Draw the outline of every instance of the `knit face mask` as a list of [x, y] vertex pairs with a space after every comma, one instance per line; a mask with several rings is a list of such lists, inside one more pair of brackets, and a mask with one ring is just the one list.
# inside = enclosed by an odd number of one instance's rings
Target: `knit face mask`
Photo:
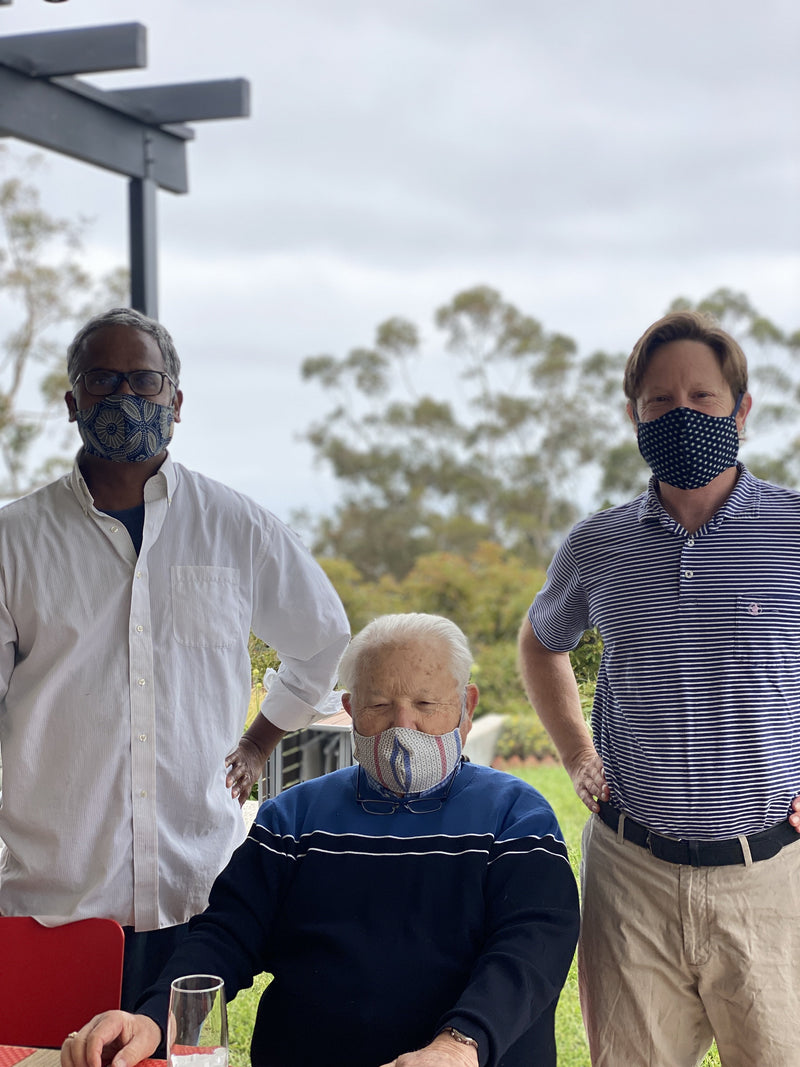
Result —
[[427, 734], [408, 727], [391, 727], [373, 736], [364, 736], [353, 730], [354, 756], [370, 777], [391, 792], [404, 794], [425, 792], [443, 782], [454, 770], [460, 759], [462, 751], [462, 740], [459, 728], [443, 735]]
[[89, 409], [75, 411], [75, 417], [85, 450], [90, 455], [116, 462], [142, 462], [157, 456], [169, 445], [174, 429], [174, 409], [172, 405], [166, 406], [134, 394], [113, 394], [100, 400]]
[[637, 419], [638, 446], [641, 454], [658, 480], [679, 489], [693, 489], [705, 486], [724, 471], [735, 465], [738, 453], [739, 439], [736, 417], [744, 394], [740, 393], [731, 416], [714, 416], [686, 407], [678, 407], [651, 421], [642, 422]]

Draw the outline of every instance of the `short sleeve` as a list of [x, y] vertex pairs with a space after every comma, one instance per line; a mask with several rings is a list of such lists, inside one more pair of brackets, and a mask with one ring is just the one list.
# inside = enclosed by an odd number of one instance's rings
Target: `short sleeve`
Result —
[[591, 626], [588, 602], [572, 547], [572, 533], [559, 548], [548, 569], [546, 581], [530, 607], [528, 616], [535, 635], [546, 648], [554, 652], [568, 651], [576, 647], [585, 631]]

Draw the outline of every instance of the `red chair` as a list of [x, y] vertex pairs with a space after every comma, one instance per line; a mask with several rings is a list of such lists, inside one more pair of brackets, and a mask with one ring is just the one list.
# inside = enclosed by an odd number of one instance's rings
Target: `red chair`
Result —
[[120, 1007], [124, 945], [123, 927], [111, 919], [86, 919], [54, 927], [43, 926], [32, 917], [0, 917], [0, 1044], [41, 1047], [59, 1047], [70, 1032], [81, 1028], [95, 1013]]

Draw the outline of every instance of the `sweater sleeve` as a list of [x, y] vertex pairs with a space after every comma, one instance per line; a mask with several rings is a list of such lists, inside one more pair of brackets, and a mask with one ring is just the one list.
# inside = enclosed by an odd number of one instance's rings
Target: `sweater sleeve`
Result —
[[224, 979], [227, 1000], [232, 1000], [240, 990], [252, 985], [254, 977], [266, 969], [273, 921], [291, 875], [294, 862], [295, 839], [261, 823], [263, 807], [248, 836], [213, 884], [207, 909], [190, 921], [188, 935], [170, 959], [156, 983], [142, 994], [136, 1008], [137, 1012], [148, 1016], [165, 1029], [172, 979], [195, 973], [215, 974]]
[[505, 1052], [556, 1002], [567, 976], [577, 942], [579, 919], [577, 887], [554, 814], [541, 797], [540, 807], [516, 812], [496, 840], [489, 860], [486, 891], [487, 922], [485, 943], [460, 998], [440, 1020], [438, 1030], [453, 1026], [478, 1040], [480, 1066], [498, 1064]]

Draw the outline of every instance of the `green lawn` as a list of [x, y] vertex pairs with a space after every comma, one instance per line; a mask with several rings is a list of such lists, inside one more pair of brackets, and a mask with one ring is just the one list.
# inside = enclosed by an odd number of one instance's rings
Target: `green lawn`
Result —
[[[545, 794], [555, 810], [564, 834], [573, 868], [577, 878], [580, 859], [580, 839], [587, 812], [574, 793], [567, 775], [559, 765], [531, 768], [520, 768], [514, 771]], [[576, 967], [574, 961], [559, 1003], [556, 1023], [559, 1054], [559, 1067], [589, 1067], [588, 1048], [584, 1034], [578, 999]], [[251, 990], [243, 991], [229, 1007], [231, 1067], [249, 1067], [249, 1039], [255, 1017], [257, 1002], [267, 982], [266, 976], [260, 976]], [[703, 1067], [719, 1067], [720, 1062], [715, 1049], [703, 1061]]]

